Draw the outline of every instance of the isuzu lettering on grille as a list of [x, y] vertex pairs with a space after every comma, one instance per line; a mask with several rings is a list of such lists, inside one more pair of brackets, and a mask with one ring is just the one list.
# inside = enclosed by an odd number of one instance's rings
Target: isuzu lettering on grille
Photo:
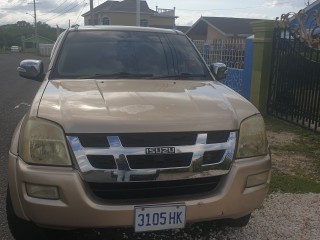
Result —
[[149, 147], [151, 148], [146, 148], [145, 150], [146, 154], [174, 154], [175, 152], [175, 147]]

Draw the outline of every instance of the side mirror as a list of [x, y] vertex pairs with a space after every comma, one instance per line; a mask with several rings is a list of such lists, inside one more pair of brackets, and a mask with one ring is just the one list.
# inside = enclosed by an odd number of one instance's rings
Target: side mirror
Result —
[[18, 72], [20, 76], [28, 79], [37, 80], [42, 80], [44, 73], [43, 66], [43, 62], [40, 60], [24, 60], [22, 61], [21, 61], [19, 66], [17, 69]]
[[213, 74], [218, 81], [225, 79], [227, 75], [228, 69], [225, 64], [221, 63], [215, 63], [210, 65], [210, 69]]

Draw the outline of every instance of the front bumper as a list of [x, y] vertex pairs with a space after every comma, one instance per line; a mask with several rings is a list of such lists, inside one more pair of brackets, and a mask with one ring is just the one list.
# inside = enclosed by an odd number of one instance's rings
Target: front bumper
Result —
[[[86, 187], [79, 173], [75, 170], [71, 168], [32, 166], [25, 163], [14, 154], [10, 153], [8, 170], [11, 199], [16, 213], [20, 218], [31, 221], [39, 225], [62, 228], [99, 227], [134, 227], [134, 207], [140, 205], [182, 203], [186, 205], [186, 221], [190, 223], [216, 219], [233, 218], [238, 218], [250, 213], [256, 208], [260, 207], [268, 191], [270, 179], [271, 164], [270, 155], [247, 159], [238, 160], [233, 163], [229, 173], [222, 178], [219, 184], [213, 192], [200, 195], [171, 198], [164, 197], [158, 199], [120, 200], [122, 201], [108, 200], [108, 201], [95, 198]], [[29, 197], [26, 191], [25, 183], [29, 183], [43, 185], [56, 186], [59, 191], [59, 200], [51, 200]], [[261, 173], [267, 173], [268, 177], [265, 182], [253, 187], [246, 187], [248, 177]]]

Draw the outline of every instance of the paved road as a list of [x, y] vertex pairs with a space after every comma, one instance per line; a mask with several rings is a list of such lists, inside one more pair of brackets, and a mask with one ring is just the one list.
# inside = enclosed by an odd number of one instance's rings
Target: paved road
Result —
[[[24, 79], [17, 74], [16, 69], [21, 60], [29, 58], [36, 58], [30, 54], [7, 53], [9, 54], [0, 54], [0, 239], [12, 239], [6, 222], [5, 205], [5, 201], [7, 185], [7, 159], [9, 146], [11, 139], [11, 137], [16, 125], [28, 109], [28, 107], [41, 83], [40, 82]], [[46, 67], [48, 66], [48, 59], [44, 59]]]

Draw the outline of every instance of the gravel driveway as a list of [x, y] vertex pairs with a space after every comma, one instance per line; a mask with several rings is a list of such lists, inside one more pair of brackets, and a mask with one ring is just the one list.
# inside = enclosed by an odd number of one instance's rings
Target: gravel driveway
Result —
[[314, 240], [320, 238], [320, 194], [314, 194], [311, 193], [307, 194], [273, 194], [268, 196], [261, 209], [257, 210], [252, 214], [252, 218], [248, 226], [242, 229], [230, 230], [228, 235], [224, 238], [214, 237], [212, 239], [258, 239], [279, 239]]
[[[192, 226], [189, 234], [181, 230], [160, 234], [153, 234], [153, 233], [136, 236], [133, 239], [161, 239], [163, 240], [168, 239], [183, 240], [181, 239], [200, 240], [227, 240], [231, 239], [256, 240], [275, 240], [273, 239], [281, 240], [285, 239], [296, 240], [314, 240], [320, 238], [320, 194], [308, 193], [310, 194], [271, 194], [265, 201], [262, 208], [257, 210], [252, 214], [252, 218], [247, 226], [243, 228], [222, 228], [218, 230], [214, 228], [208, 229], [208, 231], [203, 230], [204, 225], [196, 225]], [[132, 239], [132, 236], [124, 235], [124, 239]]]
[[65, 240], [78, 239], [85, 239], [96, 240], [100, 239], [109, 240], [125, 239], [132, 240], [220, 240], [281, 240], [285, 239], [296, 240], [312, 240], [319, 239], [320, 233], [320, 194], [277, 194], [269, 195], [261, 208], [253, 212], [252, 217], [248, 225], [243, 228], [231, 228], [217, 227], [210, 222], [193, 225], [183, 230], [177, 230], [149, 233], [136, 234], [117, 230], [112, 231], [86, 230], [81, 230], [66, 234], [51, 236], [51, 239], [61, 239]]

